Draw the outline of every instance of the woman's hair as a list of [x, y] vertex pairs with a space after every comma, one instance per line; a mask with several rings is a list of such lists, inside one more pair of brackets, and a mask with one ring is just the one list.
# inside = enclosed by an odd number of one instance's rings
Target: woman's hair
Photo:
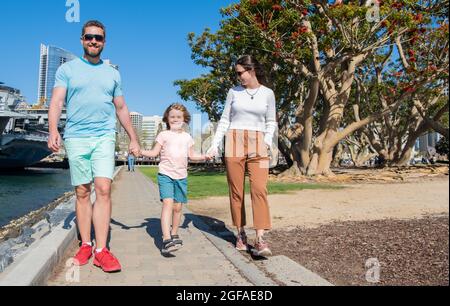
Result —
[[247, 70], [254, 70], [258, 81], [261, 84], [267, 86], [268, 84], [262, 65], [259, 62], [254, 56], [249, 55], [245, 55], [240, 58], [236, 62], [235, 66], [239, 65], [246, 69]]
[[170, 129], [169, 120], [169, 115], [172, 110], [175, 110], [182, 111], [184, 116], [184, 122], [187, 124], [189, 124], [191, 120], [191, 116], [186, 107], [183, 105], [179, 103], [175, 103], [171, 105], [166, 109], [166, 110], [163, 117], [163, 121], [166, 125], [168, 129]]

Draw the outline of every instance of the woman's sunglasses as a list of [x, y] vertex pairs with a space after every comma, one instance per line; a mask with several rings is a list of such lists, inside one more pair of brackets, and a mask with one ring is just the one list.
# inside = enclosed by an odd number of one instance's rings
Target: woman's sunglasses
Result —
[[247, 69], [243, 71], [236, 71], [237, 76], [241, 77], [239, 76], [241, 76], [246, 72], [251, 70], [253, 69]]
[[100, 35], [90, 34], [86, 34], [83, 36], [83, 40], [88, 41], [93, 41], [94, 39], [98, 42], [104, 42], [104, 36]]

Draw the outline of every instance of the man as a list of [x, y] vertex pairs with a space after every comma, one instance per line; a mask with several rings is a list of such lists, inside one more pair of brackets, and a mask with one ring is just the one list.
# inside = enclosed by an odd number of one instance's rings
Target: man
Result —
[[[75, 265], [86, 265], [95, 252], [93, 264], [101, 268], [106, 272], [116, 272], [121, 270], [121, 266], [118, 260], [107, 248], [107, 240], [111, 217], [111, 187], [114, 169], [115, 153], [115, 136], [116, 116], [130, 137], [129, 154], [138, 155], [140, 150], [136, 135], [132, 127], [129, 111], [123, 96], [120, 75], [118, 71], [111, 66], [103, 62], [100, 57], [105, 44], [106, 32], [104, 25], [97, 21], [90, 21], [83, 25], [81, 43], [84, 49], [84, 56], [62, 65], [57, 71], [54, 89], [49, 111], [49, 135], [48, 146], [54, 152], [58, 152], [62, 144], [62, 140], [57, 128], [63, 107], [65, 102], [67, 107], [67, 121], [64, 136], [64, 142], [69, 161], [72, 184], [75, 188], [77, 201], [76, 206], [77, 222], [83, 244], [74, 258]], [[96, 248], [94, 252], [91, 240], [91, 223], [94, 223]], [[94, 182], [96, 200], [93, 206], [90, 199], [92, 182]]]
[[129, 154], [128, 157], [128, 171], [130, 172], [134, 172], [135, 170], [134, 171], [135, 158], [133, 154]]

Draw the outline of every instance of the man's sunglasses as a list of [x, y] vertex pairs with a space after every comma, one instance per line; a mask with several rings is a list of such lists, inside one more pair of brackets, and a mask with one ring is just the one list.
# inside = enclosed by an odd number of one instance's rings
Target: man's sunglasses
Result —
[[91, 41], [95, 39], [98, 42], [103, 42], [104, 40], [104, 36], [100, 35], [89, 34], [85, 34], [83, 37], [83, 40], [87, 41]]

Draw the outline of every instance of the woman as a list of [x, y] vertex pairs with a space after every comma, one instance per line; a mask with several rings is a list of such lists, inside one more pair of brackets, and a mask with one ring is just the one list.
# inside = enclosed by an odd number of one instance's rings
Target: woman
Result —
[[254, 227], [256, 231], [256, 238], [255, 247], [252, 251], [254, 255], [267, 257], [272, 254], [268, 244], [263, 240], [264, 232], [272, 228], [267, 194], [267, 186], [269, 171], [269, 159], [268, 155], [277, 126], [276, 117], [276, 105], [274, 92], [264, 85], [265, 79], [259, 62], [253, 56], [244, 56], [236, 62], [235, 70], [241, 85], [231, 89], [228, 95], [223, 113], [214, 138], [212, 146], [208, 152], [209, 157], [216, 156], [223, 138], [226, 134], [225, 158], [229, 188], [231, 213], [234, 224], [237, 228], [237, 237], [236, 248], [241, 251], [248, 251], [247, 236], [245, 231], [246, 217], [244, 201], [245, 197], [245, 171], [247, 167], [250, 180]]

